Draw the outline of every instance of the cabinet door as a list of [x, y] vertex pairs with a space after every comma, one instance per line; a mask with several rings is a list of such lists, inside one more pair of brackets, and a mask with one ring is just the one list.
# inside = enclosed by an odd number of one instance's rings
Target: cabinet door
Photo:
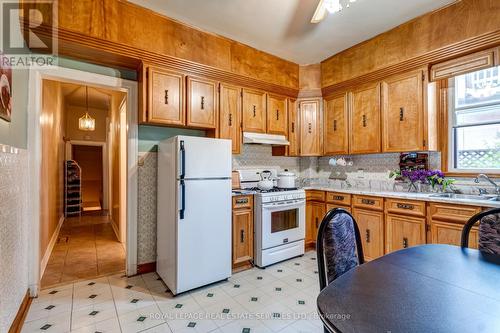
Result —
[[324, 99], [324, 139], [323, 143], [324, 149], [324, 155], [348, 154], [348, 119], [347, 96], [346, 94], [340, 96], [332, 97]]
[[233, 266], [240, 264], [253, 259], [253, 214], [251, 209], [247, 210], [246, 209], [242, 210], [233, 210], [233, 251], [232, 255], [233, 259]]
[[188, 77], [187, 82], [187, 126], [202, 128], [217, 128], [217, 83], [213, 81], [198, 78]]
[[249, 132], [264, 133], [266, 132], [266, 93], [261, 91], [248, 89], [243, 89], [243, 131]]
[[272, 134], [284, 135], [287, 136], [288, 134], [288, 122], [287, 101], [286, 97], [275, 95], [268, 94], [267, 101], [267, 133]]
[[401, 216], [388, 214], [386, 217], [386, 253], [417, 245], [424, 244], [426, 243], [425, 230], [425, 218], [417, 218], [406, 216]]
[[317, 238], [317, 231], [320, 224], [325, 214], [325, 204], [322, 202], [311, 201], [307, 201], [306, 206], [306, 246], [310, 245], [315, 243]]
[[320, 105], [320, 100], [305, 100], [299, 102], [300, 124], [300, 156], [320, 156], [322, 152], [320, 138], [321, 128]]
[[387, 79], [382, 82], [382, 110], [383, 132], [382, 142], [384, 152], [416, 151], [424, 149], [424, 118], [423, 95], [423, 79], [424, 75], [422, 71], [419, 71]]
[[170, 125], [185, 125], [184, 99], [184, 75], [174, 72], [164, 70], [153, 67], [148, 67], [148, 101], [147, 122]]
[[369, 261], [384, 255], [384, 216], [382, 212], [379, 212], [353, 208], [352, 213], [357, 223], [360, 233], [365, 261]]
[[381, 151], [381, 128], [380, 124], [381, 120], [380, 113], [380, 84], [371, 85], [360, 87], [350, 93], [350, 143], [350, 153], [376, 153]]
[[[431, 221], [431, 237], [432, 243], [439, 244], [447, 244], [459, 246], [461, 245], [461, 237], [463, 226], [458, 224], [442, 222], [438, 221]], [[470, 232], [469, 239], [469, 247], [477, 249], [478, 247], [478, 227], [473, 227]]]
[[288, 128], [288, 139], [290, 143], [288, 147], [288, 156], [299, 156], [300, 152], [299, 151], [300, 142], [299, 127], [299, 120], [297, 107], [297, 103], [295, 99], [288, 99], [288, 117], [289, 121]]
[[222, 84], [220, 86], [220, 110], [219, 115], [220, 119], [219, 128], [219, 137], [225, 139], [232, 139], [232, 150], [233, 154], [239, 154], [241, 146], [241, 88], [239, 87]]

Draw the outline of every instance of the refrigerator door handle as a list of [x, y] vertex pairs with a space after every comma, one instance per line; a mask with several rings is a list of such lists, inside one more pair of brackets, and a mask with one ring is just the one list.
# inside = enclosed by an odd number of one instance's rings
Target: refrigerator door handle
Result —
[[182, 179], [180, 180], [181, 192], [181, 207], [179, 212], [180, 218], [180, 219], [184, 219], [185, 213], [185, 183], [184, 179]]
[[185, 177], [185, 151], [184, 142], [182, 139], [180, 142], [181, 164], [181, 170], [180, 179], [184, 179]]

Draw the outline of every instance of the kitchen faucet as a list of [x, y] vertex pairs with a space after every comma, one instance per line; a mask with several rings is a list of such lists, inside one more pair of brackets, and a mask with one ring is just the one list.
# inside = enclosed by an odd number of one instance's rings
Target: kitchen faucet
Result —
[[495, 193], [498, 195], [500, 195], [500, 186], [494, 182], [485, 174], [479, 174], [474, 180], [475, 183], [479, 183], [481, 178], [487, 181], [493, 185], [495, 189]]

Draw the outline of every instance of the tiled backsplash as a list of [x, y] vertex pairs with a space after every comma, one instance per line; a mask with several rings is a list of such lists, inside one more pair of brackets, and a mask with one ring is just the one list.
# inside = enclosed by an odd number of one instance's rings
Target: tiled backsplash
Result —
[[297, 173], [300, 173], [300, 158], [290, 157], [272, 156], [272, 147], [268, 145], [244, 144], [241, 149], [241, 153], [238, 155], [233, 155], [232, 162], [232, 169], [265, 166], [279, 166], [284, 169], [288, 169]]

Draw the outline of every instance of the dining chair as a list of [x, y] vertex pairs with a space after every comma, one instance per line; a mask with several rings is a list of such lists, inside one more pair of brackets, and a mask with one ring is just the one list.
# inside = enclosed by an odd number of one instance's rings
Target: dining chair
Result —
[[481, 252], [496, 255], [500, 255], [500, 208], [494, 208], [477, 214], [470, 218], [463, 228], [461, 239], [461, 247], [468, 247], [469, 241], [469, 234], [472, 227], [479, 221], [479, 237], [478, 248]]
[[335, 279], [357, 266], [364, 263], [364, 259], [360, 234], [356, 221], [350, 213], [340, 208], [336, 208], [329, 211], [324, 217], [319, 227], [316, 246], [317, 250], [318, 271], [320, 283], [320, 290], [322, 290]]

